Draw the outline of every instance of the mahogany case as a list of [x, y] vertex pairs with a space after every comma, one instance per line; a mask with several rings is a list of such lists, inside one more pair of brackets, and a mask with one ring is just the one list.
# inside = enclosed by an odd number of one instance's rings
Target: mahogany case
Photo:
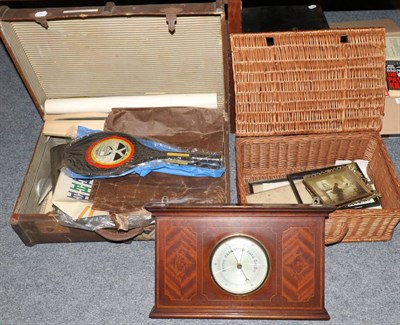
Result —
[[[156, 218], [156, 263], [155, 304], [150, 314], [151, 318], [232, 318], [265, 319], [330, 319], [324, 307], [324, 226], [325, 219], [333, 208], [329, 206], [281, 205], [257, 206], [189, 206], [153, 205], [148, 208]], [[245, 295], [230, 294], [219, 288], [213, 280], [210, 270], [210, 257], [216, 244], [225, 238], [239, 234], [245, 236], [250, 236], [260, 242], [268, 252], [271, 268], [265, 283], [256, 291]]]

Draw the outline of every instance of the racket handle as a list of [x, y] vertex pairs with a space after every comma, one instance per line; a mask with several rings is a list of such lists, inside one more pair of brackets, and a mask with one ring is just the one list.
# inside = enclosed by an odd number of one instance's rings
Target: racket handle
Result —
[[202, 167], [213, 168], [217, 169], [222, 167], [223, 163], [223, 155], [215, 153], [207, 153], [203, 154], [182, 152], [166, 152], [166, 160], [173, 163], [184, 165], [190, 165]]

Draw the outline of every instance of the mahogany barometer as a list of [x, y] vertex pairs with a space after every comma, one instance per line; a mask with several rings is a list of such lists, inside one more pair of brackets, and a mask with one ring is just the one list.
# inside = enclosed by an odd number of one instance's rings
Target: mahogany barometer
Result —
[[188, 206], [163, 204], [146, 207], [156, 219], [156, 259], [155, 304], [149, 316], [153, 318], [226, 318], [277, 319], [330, 319], [324, 307], [324, 229], [325, 219], [334, 208], [328, 206], [308, 205], [236, 206], [232, 205], [214, 206]]

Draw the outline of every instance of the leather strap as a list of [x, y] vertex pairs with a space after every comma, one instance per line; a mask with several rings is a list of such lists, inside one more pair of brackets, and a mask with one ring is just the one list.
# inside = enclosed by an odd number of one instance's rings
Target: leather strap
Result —
[[118, 231], [115, 229], [108, 229], [103, 228], [95, 230], [96, 233], [104, 238], [109, 241], [116, 242], [122, 242], [130, 240], [143, 233], [144, 229], [145, 228], [133, 228], [127, 231]]

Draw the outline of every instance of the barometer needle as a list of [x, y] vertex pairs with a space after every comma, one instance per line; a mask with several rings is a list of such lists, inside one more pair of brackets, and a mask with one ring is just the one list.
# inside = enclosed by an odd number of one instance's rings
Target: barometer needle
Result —
[[237, 263], [239, 264], [239, 262], [237, 258], [235, 253], [234, 252], [234, 251], [231, 246], [227, 244], [228, 248], [229, 246], [230, 251], [233, 255]]
[[219, 273], [231, 268], [235, 267], [235, 265], [231, 265], [227, 267], [222, 269], [215, 272], [213, 273], [215, 274]]
[[241, 252], [240, 259], [240, 263], [241, 263], [243, 255], [243, 253], [245, 249], [244, 250], [245, 246], [245, 244], [244, 242]]
[[244, 271], [243, 270], [242, 265], [238, 260], [232, 248], [230, 248], [232, 247], [228, 245], [230, 249], [236, 260], [237, 264], [237, 268], [242, 272], [244, 276], [246, 281], [250, 281], [249, 280]]

